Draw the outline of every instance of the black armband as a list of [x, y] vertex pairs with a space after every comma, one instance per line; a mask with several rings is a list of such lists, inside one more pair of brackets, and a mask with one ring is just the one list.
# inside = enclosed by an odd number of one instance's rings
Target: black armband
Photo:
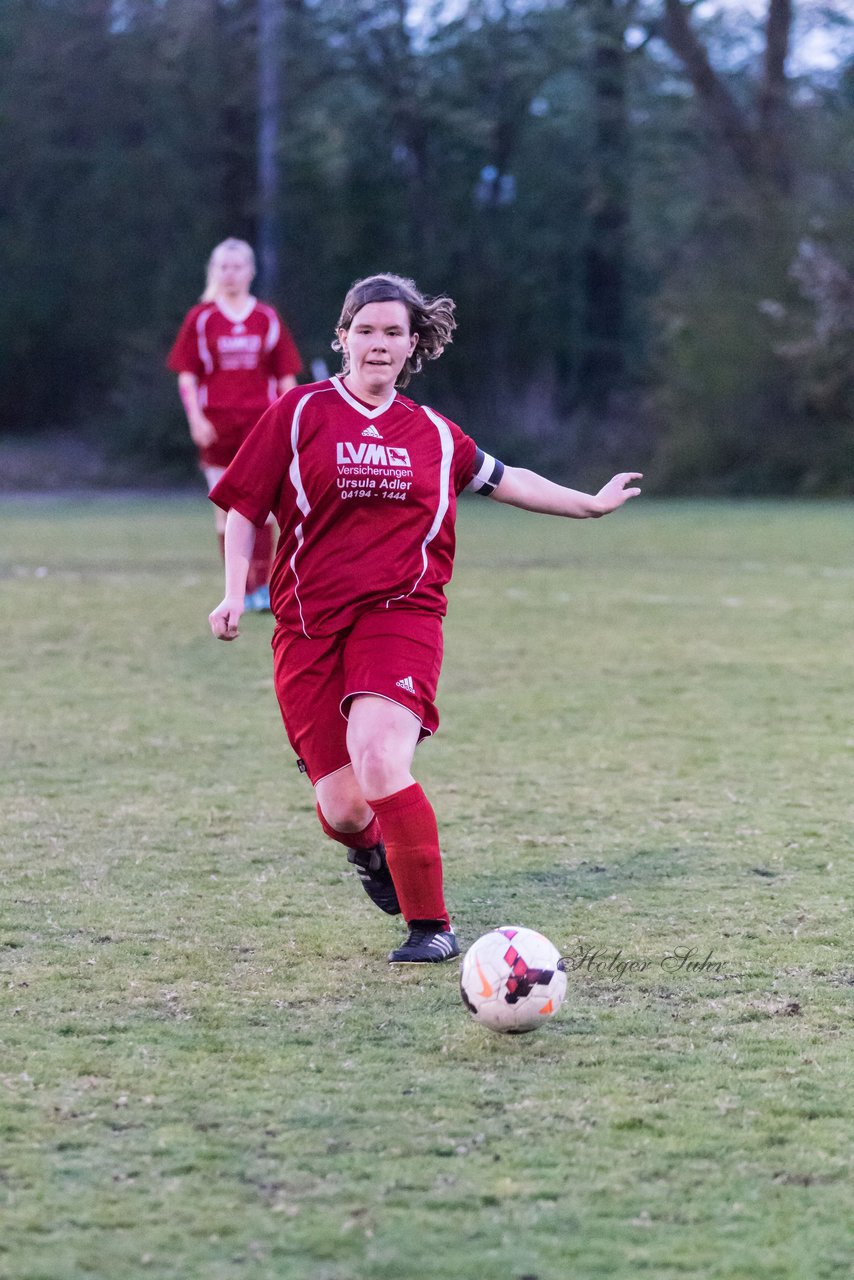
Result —
[[473, 477], [466, 488], [483, 496], [490, 496], [500, 482], [504, 472], [504, 464], [479, 448], [476, 448]]

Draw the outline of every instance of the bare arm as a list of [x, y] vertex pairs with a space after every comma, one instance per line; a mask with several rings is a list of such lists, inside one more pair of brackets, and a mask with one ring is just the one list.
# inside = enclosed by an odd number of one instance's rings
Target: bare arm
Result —
[[230, 641], [239, 636], [239, 620], [244, 610], [245, 590], [250, 560], [255, 543], [256, 531], [255, 525], [233, 508], [228, 512], [225, 537], [225, 597], [209, 616], [209, 622], [213, 635], [221, 640]]
[[277, 388], [279, 396], [283, 394], [297, 385], [297, 379], [295, 375], [289, 374], [278, 379]]
[[183, 372], [178, 375], [179, 394], [187, 417], [192, 439], [199, 448], [203, 448], [213, 443], [216, 438], [215, 429], [200, 407], [198, 392], [198, 380], [194, 374], [189, 372]]
[[597, 494], [593, 495], [562, 486], [530, 470], [506, 466], [503, 475], [491, 496], [494, 500], [534, 512], [579, 519], [600, 517], [620, 507], [629, 499], [639, 495], [641, 491], [639, 487], [628, 487], [633, 481], [642, 479], [642, 473], [618, 473]]

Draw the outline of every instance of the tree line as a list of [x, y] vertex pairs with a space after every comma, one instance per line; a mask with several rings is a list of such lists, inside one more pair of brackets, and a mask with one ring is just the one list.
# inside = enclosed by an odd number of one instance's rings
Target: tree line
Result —
[[474, 0], [414, 5], [407, 0], [5, 0], [0, 13], [0, 269], [0, 426], [12, 435], [67, 425], [153, 473], [187, 470], [193, 455], [164, 356], [183, 314], [201, 292], [206, 255], [227, 234], [249, 239], [259, 251], [258, 291], [282, 308], [310, 370], [337, 366], [329, 345], [342, 293], [355, 277], [384, 268], [411, 275], [428, 291], [450, 293], [458, 302], [459, 338], [413, 392], [437, 403], [497, 453], [579, 479], [613, 463], [641, 466], [661, 492], [849, 493], [854, 489], [854, 46], [845, 4], [821, 5], [821, 22], [834, 47], [823, 63], [804, 59], [816, 36], [810, 0], [767, 0], [760, 19], [737, 4], [698, 6], [678, 0]]

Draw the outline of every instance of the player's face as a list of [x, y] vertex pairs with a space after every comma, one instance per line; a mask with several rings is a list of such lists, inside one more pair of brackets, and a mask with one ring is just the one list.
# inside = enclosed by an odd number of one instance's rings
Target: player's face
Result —
[[251, 260], [244, 252], [236, 249], [222, 249], [214, 256], [213, 273], [217, 294], [231, 299], [247, 295], [254, 276]]
[[347, 380], [355, 392], [369, 401], [383, 402], [391, 393], [406, 360], [414, 351], [418, 335], [411, 333], [408, 311], [404, 303], [397, 301], [381, 301], [367, 304], [356, 313], [348, 330], [340, 329], [338, 335], [349, 361]]

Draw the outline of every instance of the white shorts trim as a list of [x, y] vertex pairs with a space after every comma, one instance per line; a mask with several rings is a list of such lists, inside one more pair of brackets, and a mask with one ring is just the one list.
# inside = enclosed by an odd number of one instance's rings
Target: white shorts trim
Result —
[[347, 763], [318, 778], [311, 785], [315, 788], [319, 783], [327, 778], [335, 776], [338, 773], [348, 768], [352, 768], [352, 762], [348, 761]]
[[400, 707], [411, 715], [421, 726], [422, 733], [426, 736], [433, 736], [431, 730], [425, 728], [422, 718], [409, 707], [395, 699], [372, 690], [355, 690], [346, 694], [339, 705], [339, 709], [344, 719], [348, 722], [349, 718], [344, 711], [344, 702], [359, 696], [371, 696], [380, 698]]

